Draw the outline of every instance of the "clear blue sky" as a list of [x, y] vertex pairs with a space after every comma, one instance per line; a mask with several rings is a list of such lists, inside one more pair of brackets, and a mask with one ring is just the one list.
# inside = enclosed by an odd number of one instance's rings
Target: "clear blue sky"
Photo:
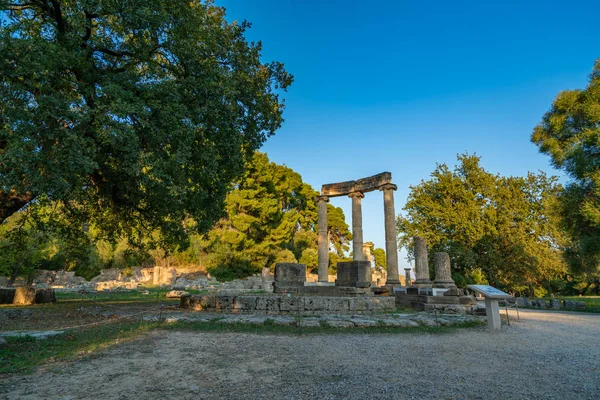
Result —
[[[457, 153], [476, 153], [482, 157], [482, 164], [488, 171], [505, 175], [521, 175], [538, 170], [560, 175], [529, 140], [531, 132], [560, 90], [585, 87], [594, 61], [600, 57], [600, 1], [415, 1], [217, 0], [215, 4], [227, 7], [229, 20], [247, 20], [254, 25], [247, 33], [248, 40], [262, 40], [264, 61], [276, 60], [284, 63], [296, 80], [286, 95], [285, 124], [263, 147], [272, 161], [285, 164], [301, 174], [304, 180], [319, 190], [322, 184], [366, 177], [384, 171], [390, 171], [398, 188], [395, 198], [396, 212], [401, 213], [411, 186], [429, 177], [438, 162], [454, 165]], [[383, 205], [381, 193], [372, 191], [363, 200], [363, 237], [384, 248]], [[350, 224], [350, 198], [334, 198], [332, 204], [343, 207]], [[405, 256], [400, 256], [400, 268], [406, 265]]]

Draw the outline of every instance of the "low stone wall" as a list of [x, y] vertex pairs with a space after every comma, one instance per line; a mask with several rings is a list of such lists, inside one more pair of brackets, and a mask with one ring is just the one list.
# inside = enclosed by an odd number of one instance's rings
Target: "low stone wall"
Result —
[[583, 301], [564, 300], [556, 299], [536, 299], [532, 300], [527, 298], [521, 297], [516, 297], [515, 301], [518, 307], [528, 308], [549, 309], [581, 310], [585, 310], [587, 304]]
[[303, 315], [338, 314], [369, 313], [396, 311], [395, 299], [391, 297], [368, 296], [358, 297], [335, 297], [288, 295], [242, 295], [236, 296], [214, 295], [188, 295], [181, 297], [180, 308], [202, 311], [230, 313], [254, 313]]

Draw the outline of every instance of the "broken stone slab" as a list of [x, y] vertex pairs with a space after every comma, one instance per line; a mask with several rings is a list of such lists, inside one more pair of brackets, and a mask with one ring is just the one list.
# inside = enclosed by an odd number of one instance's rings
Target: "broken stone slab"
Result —
[[171, 290], [166, 295], [165, 294], [166, 298], [173, 298], [178, 299], [185, 295], [190, 294], [186, 291], [182, 290]]

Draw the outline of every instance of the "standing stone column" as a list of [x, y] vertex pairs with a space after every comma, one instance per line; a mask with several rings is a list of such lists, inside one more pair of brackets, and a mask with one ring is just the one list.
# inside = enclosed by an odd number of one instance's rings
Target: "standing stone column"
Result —
[[443, 288], [456, 288], [455, 282], [453, 280], [451, 276], [451, 266], [449, 254], [445, 252], [439, 252], [434, 254], [435, 276], [434, 287]]
[[415, 270], [416, 280], [414, 286], [419, 287], [431, 287], [431, 282], [429, 273], [427, 251], [426, 240], [422, 237], [414, 237], [414, 248], [415, 266]]
[[404, 268], [405, 274], [405, 286], [410, 286], [411, 282], [411, 268]]
[[352, 200], [352, 224], [353, 246], [353, 261], [364, 261], [363, 246], [362, 216], [362, 209], [361, 202], [363, 197], [364, 199], [364, 194], [360, 192], [354, 192], [349, 194], [349, 196]]
[[378, 188], [383, 191], [384, 203], [385, 240], [386, 246], [386, 259], [387, 279], [386, 284], [392, 285], [396, 284], [400, 284], [399, 278], [398, 265], [397, 233], [395, 209], [394, 208], [394, 191], [397, 190], [397, 186], [393, 184], [386, 184]]
[[373, 244], [369, 244], [371, 243], [367, 244], [363, 244], [363, 250], [364, 260], [369, 261], [372, 267], [372, 253], [371, 249], [374, 247]]
[[318, 282], [328, 282], [329, 247], [328, 232], [327, 209], [327, 204], [330, 199], [326, 196], [317, 196], [318, 214]]

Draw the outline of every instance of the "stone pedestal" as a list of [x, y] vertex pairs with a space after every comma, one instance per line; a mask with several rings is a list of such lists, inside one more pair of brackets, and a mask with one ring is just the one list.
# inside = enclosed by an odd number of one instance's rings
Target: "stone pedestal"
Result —
[[396, 218], [394, 206], [394, 191], [397, 190], [397, 186], [393, 184], [384, 184], [379, 189], [383, 192], [384, 202], [384, 215], [385, 231], [386, 253], [386, 257], [387, 279], [386, 284], [391, 285], [395, 285], [400, 284], [399, 278], [398, 265], [397, 235], [396, 222]]
[[275, 265], [274, 284], [274, 293], [280, 293], [285, 292], [296, 293], [299, 287], [303, 287], [306, 280], [306, 264], [290, 263], [278, 263]]
[[485, 300], [487, 321], [488, 325], [488, 328], [497, 330], [501, 328], [501, 321], [500, 317], [498, 299], [495, 299], [486, 297]]
[[404, 269], [405, 273], [405, 286], [410, 286], [411, 284], [411, 268], [406, 268]]
[[330, 199], [326, 196], [317, 196], [318, 214], [318, 282], [328, 282], [329, 249], [327, 210], [327, 204]]
[[353, 261], [360, 261], [364, 260], [363, 247], [362, 213], [362, 198], [364, 198], [364, 194], [360, 192], [353, 192], [348, 195], [352, 200], [352, 217], [353, 253]]
[[371, 264], [367, 261], [352, 261], [350, 262], [339, 262], [337, 265], [337, 275], [336, 286], [354, 287], [361, 288], [367, 288], [371, 286]]
[[442, 252], [434, 253], [435, 277], [433, 287], [440, 288], [456, 288], [455, 282], [453, 280], [451, 276], [450, 258], [448, 253]]
[[416, 278], [415, 282], [413, 286], [420, 287], [431, 287], [432, 285], [430, 278], [429, 272], [426, 241], [424, 237], [414, 237], [414, 246], [415, 268], [415, 272]]

